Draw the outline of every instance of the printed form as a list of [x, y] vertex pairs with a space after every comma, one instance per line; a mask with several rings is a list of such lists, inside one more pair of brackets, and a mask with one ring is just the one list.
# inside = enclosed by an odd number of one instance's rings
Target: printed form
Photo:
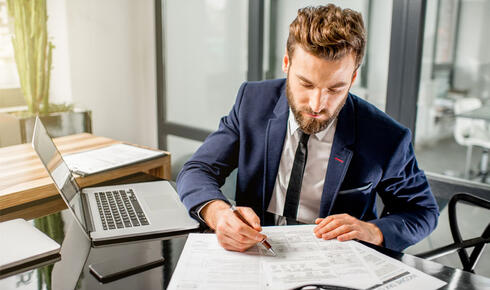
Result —
[[96, 149], [63, 155], [64, 160], [72, 171], [82, 176], [88, 175], [130, 164], [158, 157], [165, 154], [165, 152], [147, 149], [131, 145], [120, 143], [122, 144], [115, 144]]
[[[262, 233], [266, 234], [277, 256], [270, 256], [266, 250], [260, 246], [256, 246], [243, 253], [234, 252], [225, 250], [220, 246], [215, 234], [190, 234], [182, 253], [169, 285], [168, 289], [288, 289], [308, 284], [324, 284], [345, 286], [357, 289], [388, 289], [406, 289], [423, 282], [424, 289], [437, 289], [445, 283], [375, 251], [355, 241], [340, 242], [336, 240], [324, 240], [316, 238], [313, 233], [313, 228], [317, 225], [301, 225], [297, 226], [263, 227]], [[408, 282], [397, 283], [403, 280]]]
[[437, 289], [447, 284], [447, 283], [424, 273], [401, 262], [376, 251], [364, 245], [357, 243], [355, 247], [362, 256], [370, 268], [374, 269], [376, 276], [384, 282], [372, 289], [381, 290], [395, 289], [398, 290], [429, 289]]

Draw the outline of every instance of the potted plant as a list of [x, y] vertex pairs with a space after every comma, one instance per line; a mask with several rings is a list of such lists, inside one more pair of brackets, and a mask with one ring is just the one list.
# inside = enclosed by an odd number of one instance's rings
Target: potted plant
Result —
[[[84, 132], [92, 132], [90, 111], [74, 109], [72, 105], [49, 103], [49, 92], [52, 63], [52, 56], [54, 45], [48, 40], [46, 0], [7, 0], [9, 21], [13, 30], [12, 41], [21, 89], [25, 99], [26, 107], [4, 111], [9, 117], [2, 116], [2, 121], [5, 125], [10, 117], [11, 123], [19, 123], [10, 127], [17, 127], [18, 143], [30, 142], [32, 137], [35, 116], [39, 115], [51, 136], [55, 137]], [[0, 145], [12, 145], [4, 143], [0, 139]]]
[[[52, 65], [52, 56], [54, 45], [48, 40], [47, 23], [47, 13], [46, 0], [7, 0], [9, 20], [13, 29], [12, 41], [21, 88], [27, 106], [22, 110], [12, 110], [3, 115], [1, 122], [6, 125], [5, 116], [14, 119], [18, 124], [19, 143], [25, 143], [31, 140], [36, 115], [39, 115], [51, 136], [55, 137], [82, 132], [91, 132], [91, 119], [90, 112], [86, 111], [74, 110], [71, 105], [49, 103], [50, 74]], [[34, 223], [39, 229], [59, 243], [62, 243], [64, 236], [63, 228], [64, 224], [60, 212], [47, 216], [35, 219]], [[38, 269], [38, 289], [51, 289], [51, 273], [54, 266], [51, 265]]]

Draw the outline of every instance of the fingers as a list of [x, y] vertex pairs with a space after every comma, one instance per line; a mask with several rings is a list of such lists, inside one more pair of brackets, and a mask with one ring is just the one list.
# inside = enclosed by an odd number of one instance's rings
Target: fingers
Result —
[[260, 225], [260, 220], [259, 218], [253, 210], [253, 209], [246, 207], [239, 207], [237, 208], [240, 213], [249, 223], [256, 231], [262, 231], [262, 229]]
[[[233, 211], [228, 209], [228, 211], [223, 212], [220, 216], [215, 229], [218, 240], [223, 247], [228, 250], [244, 252], [244, 251], [266, 238], [266, 236], [262, 234], [255, 229], [246, 224], [233, 213]], [[251, 208], [239, 208], [241, 215], [252, 225], [260, 229], [260, 221]]]
[[332, 239], [338, 236], [349, 232], [358, 230], [358, 220], [350, 215], [344, 214], [340, 214], [329, 216], [323, 219], [317, 219], [318, 225], [314, 229], [314, 234], [319, 238], [328, 239]]
[[357, 231], [352, 231], [341, 235], [337, 236], [337, 240], [340, 241], [346, 241], [355, 239], [359, 239], [359, 232]]
[[246, 237], [242, 235], [238, 234], [231, 236], [227, 234], [223, 233], [217, 234], [218, 240], [224, 249], [232, 251], [244, 252], [245, 251], [256, 244], [256, 242], [255, 241], [251, 241]]
[[262, 241], [266, 236], [257, 231], [246, 224], [241, 220], [230, 210], [224, 214], [221, 218], [218, 224], [217, 231], [225, 233], [236, 240], [240, 240], [239, 235], [244, 236], [253, 241], [258, 242]]
[[314, 228], [314, 233], [318, 238], [329, 239], [337, 238], [340, 241], [345, 241], [355, 239], [361, 240], [378, 245], [382, 245], [383, 241], [383, 234], [379, 228], [375, 224], [358, 220], [358, 219], [347, 214], [340, 214], [334, 215], [321, 219], [321, 217], [314, 222], [318, 225]]
[[316, 222], [318, 221], [317, 225], [314, 229], [314, 232], [316, 232], [322, 228], [327, 224], [334, 220], [335, 215], [333, 215], [322, 219], [318, 219], [314, 222]]
[[325, 240], [336, 238], [341, 235], [348, 233], [352, 233], [353, 232], [353, 228], [351, 225], [347, 225], [345, 224], [338, 227], [333, 230], [328, 232], [321, 235], [322, 239], [326, 239]]
[[320, 222], [319, 223], [314, 229], [314, 231], [315, 235], [319, 238], [324, 234], [344, 224], [345, 222], [343, 217], [338, 215], [333, 215], [327, 217]]
[[[258, 232], [262, 230], [260, 226], [260, 220], [253, 210], [247, 207], [240, 207], [237, 208], [241, 215], [248, 223], [248, 225], [244, 222], [232, 212], [231, 214], [233, 217], [229, 219], [230, 225], [234, 233], [239, 233], [247, 237], [252, 240], [259, 242], [266, 238], [266, 236]], [[252, 225], [252, 227], [249, 226]]]
[[232, 221], [232, 225], [230, 227], [231, 231], [227, 231], [230, 233], [236, 234], [238, 233], [243, 236], [256, 243], [261, 241], [265, 239], [267, 237], [266, 236], [245, 224], [240, 220], [235, 220], [237, 221]]

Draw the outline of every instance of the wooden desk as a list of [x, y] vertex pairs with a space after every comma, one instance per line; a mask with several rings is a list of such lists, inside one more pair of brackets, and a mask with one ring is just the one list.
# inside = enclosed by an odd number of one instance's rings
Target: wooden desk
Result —
[[[8, 147], [0, 148], [0, 222], [16, 218], [32, 219], [60, 211], [66, 207], [51, 179], [30, 144], [22, 144]], [[160, 178], [171, 179], [170, 154], [167, 154], [162, 157], [100, 173], [84, 177], [75, 175], [77, 183], [82, 187], [88, 186], [137, 173], [144, 172]], [[62, 154], [71, 153], [102, 147], [122, 142], [108, 138], [95, 136], [87, 133], [72, 135], [53, 139]]]

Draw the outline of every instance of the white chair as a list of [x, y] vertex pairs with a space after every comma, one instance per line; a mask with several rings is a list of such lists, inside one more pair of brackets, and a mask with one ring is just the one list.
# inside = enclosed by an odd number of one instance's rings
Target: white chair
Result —
[[485, 120], [481, 120], [462, 117], [458, 117], [458, 115], [464, 113], [480, 108], [482, 105], [481, 100], [477, 98], [463, 98], [456, 100], [454, 106], [454, 114], [457, 116], [454, 129], [454, 136], [458, 144], [465, 146], [467, 146], [467, 154], [464, 174], [465, 178], [469, 178], [472, 150], [473, 146], [482, 147], [484, 150], [481, 161], [480, 173], [487, 174], [488, 152], [490, 148], [490, 131], [488, 125]]

